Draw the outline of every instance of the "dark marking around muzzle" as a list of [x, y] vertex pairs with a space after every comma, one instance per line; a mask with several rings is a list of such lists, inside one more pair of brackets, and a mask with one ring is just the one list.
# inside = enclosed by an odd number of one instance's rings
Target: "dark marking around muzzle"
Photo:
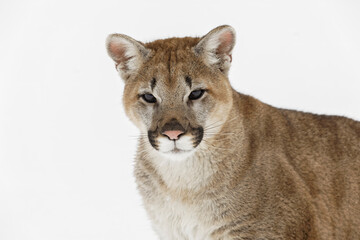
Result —
[[199, 128], [195, 128], [191, 130], [191, 132], [194, 136], [194, 143], [193, 141], [194, 148], [198, 146], [202, 140], [203, 138], [204, 132], [202, 127], [197, 127]]
[[151, 145], [157, 150], [159, 150], [159, 148], [158, 144], [156, 140], [156, 138], [158, 135], [156, 130], [154, 131], [149, 130], [148, 133], [148, 138]]
[[[185, 130], [185, 128], [177, 119], [173, 118], [162, 126], [163, 127], [159, 126], [154, 130], [149, 130], [148, 133], [148, 138], [151, 145], [157, 150], [159, 150], [159, 144], [157, 140], [156, 140], [159, 135], [162, 135], [168, 138], [169, 140], [176, 141], [183, 135], [190, 133], [192, 137], [192, 143], [194, 148], [195, 148], [199, 145], [203, 138], [204, 132], [203, 128], [201, 127], [192, 127], [188, 124]], [[176, 134], [176, 137], [173, 136], [173, 134]]]

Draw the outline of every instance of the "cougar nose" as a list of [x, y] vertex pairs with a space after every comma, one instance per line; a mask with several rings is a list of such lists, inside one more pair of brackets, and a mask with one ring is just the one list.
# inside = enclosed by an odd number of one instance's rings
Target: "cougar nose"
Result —
[[167, 136], [170, 140], [177, 140], [181, 134], [185, 133], [184, 132], [179, 130], [173, 130], [169, 131], [164, 131], [162, 134]]

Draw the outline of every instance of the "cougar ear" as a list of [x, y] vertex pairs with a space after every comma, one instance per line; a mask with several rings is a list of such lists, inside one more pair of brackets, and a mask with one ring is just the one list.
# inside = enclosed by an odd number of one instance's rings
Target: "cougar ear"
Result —
[[194, 50], [197, 55], [203, 58], [204, 62], [208, 65], [219, 69], [226, 74], [227, 74], [231, 64], [232, 58], [232, 51], [235, 44], [235, 31], [232, 27], [227, 25], [223, 25], [216, 28], [212, 30], [207, 34], [200, 39], [199, 43], [195, 46]]
[[130, 37], [122, 34], [112, 34], [107, 37], [106, 44], [107, 50], [109, 55], [115, 62], [117, 71], [120, 71], [121, 77], [125, 80], [132, 74], [138, 70], [141, 65], [149, 56], [150, 50], [145, 47], [142, 43], [137, 41]]

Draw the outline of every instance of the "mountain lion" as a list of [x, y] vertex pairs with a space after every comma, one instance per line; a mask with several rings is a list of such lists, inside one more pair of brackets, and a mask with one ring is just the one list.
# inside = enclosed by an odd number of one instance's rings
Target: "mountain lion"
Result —
[[360, 122], [343, 117], [318, 115], [272, 107], [252, 97], [238, 93], [231, 86], [228, 79], [228, 73], [232, 59], [232, 52], [235, 42], [235, 30], [229, 26], [219, 26], [200, 38], [172, 38], [143, 43], [121, 34], [112, 34], [107, 39], [107, 49], [125, 83], [123, 102], [127, 116], [141, 131], [135, 165], [136, 180], [146, 209], [155, 230], [162, 240], [183, 240], [278, 239], [340, 239], [360, 239]]

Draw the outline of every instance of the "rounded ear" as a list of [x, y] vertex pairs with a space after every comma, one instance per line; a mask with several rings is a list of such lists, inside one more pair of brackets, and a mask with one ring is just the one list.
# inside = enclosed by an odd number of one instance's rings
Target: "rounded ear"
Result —
[[231, 64], [232, 58], [232, 52], [235, 42], [236, 35], [235, 31], [231, 26], [227, 25], [223, 25], [216, 28], [212, 30], [207, 34], [200, 39], [199, 43], [195, 46], [194, 50], [197, 55], [203, 58], [204, 62], [208, 65], [219, 69], [227, 75], [229, 69]]
[[124, 80], [128, 78], [131, 74], [137, 71], [142, 64], [149, 56], [150, 50], [145, 47], [142, 43], [137, 41], [130, 37], [122, 34], [112, 34], [107, 37], [106, 42], [107, 51], [109, 55], [114, 61], [116, 65], [116, 68], [119, 72]]

